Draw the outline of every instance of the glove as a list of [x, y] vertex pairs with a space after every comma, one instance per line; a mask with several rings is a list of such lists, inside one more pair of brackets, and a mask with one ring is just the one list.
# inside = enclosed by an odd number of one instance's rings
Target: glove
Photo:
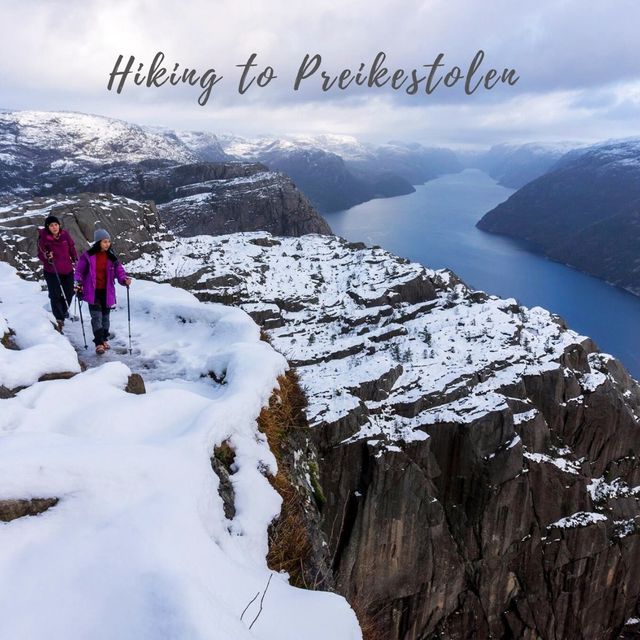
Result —
[[75, 282], [74, 285], [74, 289], [76, 292], [77, 293], [82, 293], [82, 284], [79, 282]]

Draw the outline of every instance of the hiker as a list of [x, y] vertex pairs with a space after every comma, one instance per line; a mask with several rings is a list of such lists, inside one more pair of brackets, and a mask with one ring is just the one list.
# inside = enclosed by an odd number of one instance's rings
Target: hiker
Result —
[[75, 272], [75, 288], [79, 296], [88, 303], [94, 337], [95, 350], [97, 354], [102, 354], [111, 347], [108, 342], [111, 308], [116, 302], [115, 280], [127, 287], [131, 284], [131, 280], [111, 248], [111, 239], [109, 233], [104, 229], [97, 229], [94, 233], [94, 243], [80, 258], [77, 264]]
[[45, 220], [43, 228], [39, 230], [38, 245], [38, 257], [43, 264], [45, 278], [52, 312], [57, 322], [57, 330], [61, 332], [69, 310], [74, 291], [74, 268], [78, 257], [74, 242], [69, 233], [61, 228], [59, 218], [50, 214]]

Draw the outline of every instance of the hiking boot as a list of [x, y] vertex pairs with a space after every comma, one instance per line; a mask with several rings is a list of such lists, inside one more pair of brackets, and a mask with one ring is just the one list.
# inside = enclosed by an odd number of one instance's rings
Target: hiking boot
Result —
[[56, 323], [55, 329], [61, 334], [63, 333], [64, 321], [63, 319], [58, 319]]
[[108, 342], [106, 341], [105, 340], [102, 344], [105, 350], [109, 350], [111, 348]]
[[95, 349], [95, 351], [97, 355], [101, 355], [105, 353], [105, 348], [103, 344], [98, 344]]

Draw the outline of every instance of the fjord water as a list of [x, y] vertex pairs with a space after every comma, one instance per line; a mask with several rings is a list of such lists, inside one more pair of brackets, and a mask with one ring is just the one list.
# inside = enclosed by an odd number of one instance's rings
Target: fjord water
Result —
[[362, 241], [369, 245], [378, 245], [395, 254], [421, 263], [430, 268], [450, 268], [471, 287], [504, 297], [513, 297], [528, 307], [539, 305], [563, 317], [571, 329], [591, 337], [602, 350], [619, 358], [635, 378], [640, 379], [640, 298], [595, 278], [531, 252], [523, 243], [481, 231], [474, 224], [488, 211], [509, 197], [513, 190], [500, 186], [490, 176], [478, 170], [469, 169], [457, 174], [448, 175], [416, 187], [416, 193], [393, 198], [373, 200], [340, 212], [324, 215], [334, 232], [351, 241]]

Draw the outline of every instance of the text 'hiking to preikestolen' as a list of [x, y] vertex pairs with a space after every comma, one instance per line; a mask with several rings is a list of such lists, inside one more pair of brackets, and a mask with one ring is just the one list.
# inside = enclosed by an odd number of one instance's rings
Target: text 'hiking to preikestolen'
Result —
[[[289, 81], [291, 90], [309, 89], [322, 92], [351, 90], [359, 88], [378, 89], [384, 88], [403, 92], [409, 95], [430, 95], [437, 90], [457, 88], [470, 96], [480, 89], [491, 90], [500, 84], [515, 85], [520, 78], [515, 69], [504, 67], [501, 71], [496, 68], [483, 66], [485, 52], [480, 49], [466, 65], [449, 65], [443, 52], [409, 70], [401, 67], [391, 68], [385, 66], [387, 57], [385, 52], [379, 51], [370, 62], [361, 62], [353, 67], [328, 70], [322, 66], [322, 55], [306, 53]], [[201, 71], [194, 67], [183, 66], [180, 62], [165, 64], [165, 54], [159, 50], [149, 64], [130, 55], [119, 54], [108, 77], [107, 89], [120, 94], [127, 84], [152, 88], [168, 86], [188, 85], [202, 89], [197, 100], [199, 105], [206, 106], [215, 87], [226, 77], [211, 67]], [[236, 64], [237, 92], [242, 96], [250, 89], [265, 88], [277, 79], [283, 80], [276, 73], [275, 66], [258, 64], [258, 54], [253, 52], [244, 63]]]

